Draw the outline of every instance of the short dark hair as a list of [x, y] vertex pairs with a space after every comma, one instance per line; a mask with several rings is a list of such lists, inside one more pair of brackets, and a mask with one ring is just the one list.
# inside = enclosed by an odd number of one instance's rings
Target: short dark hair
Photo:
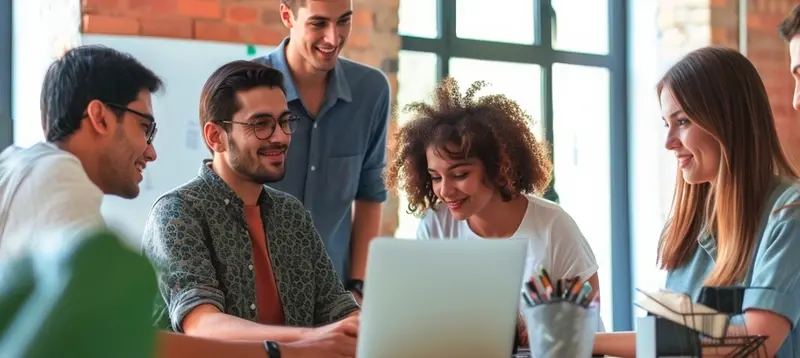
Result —
[[[139, 92], [146, 90], [154, 94], [164, 86], [162, 80], [153, 72], [129, 54], [99, 45], [86, 45], [72, 48], [49, 66], [44, 79], [40, 96], [41, 121], [46, 140], [52, 142], [66, 139], [80, 128], [84, 113], [90, 101], [97, 100], [126, 106], [137, 99]], [[123, 110], [109, 108], [121, 117]]]
[[796, 35], [800, 34], [800, 5], [796, 6], [778, 27], [778, 32], [781, 38], [788, 42]]
[[[497, 190], [504, 201], [508, 201], [522, 193], [531, 194], [540, 194], [547, 189], [552, 177], [552, 164], [549, 158], [549, 148], [545, 141], [536, 138], [532, 131], [532, 118], [514, 101], [503, 95], [490, 95], [475, 99], [475, 94], [486, 84], [480, 81], [473, 84], [463, 97], [456, 81], [448, 76], [436, 86], [433, 104], [418, 102], [407, 105], [404, 110], [412, 113], [413, 119], [401, 127], [395, 135], [396, 148], [391, 162], [386, 169], [386, 181], [389, 188], [400, 188], [408, 195], [408, 212], [420, 215], [437, 203], [438, 199], [433, 191], [431, 177], [427, 169], [426, 149], [432, 145], [448, 157], [455, 159], [478, 158], [485, 168], [487, 183]], [[456, 144], [456, 151], [445, 147], [448, 143]]]
[[306, 0], [281, 0], [281, 3], [285, 5], [290, 9], [292, 10], [292, 12], [296, 14], [297, 9], [306, 5]]
[[240, 110], [240, 105], [236, 98], [236, 94], [241, 91], [246, 91], [258, 87], [279, 88], [285, 95], [284, 79], [283, 75], [279, 70], [258, 62], [242, 60], [236, 60], [223, 65], [214, 72], [207, 80], [202, 88], [199, 109], [199, 120], [201, 128], [207, 123], [211, 122], [219, 124], [227, 131], [231, 126], [221, 123], [230, 119], [233, 115]]

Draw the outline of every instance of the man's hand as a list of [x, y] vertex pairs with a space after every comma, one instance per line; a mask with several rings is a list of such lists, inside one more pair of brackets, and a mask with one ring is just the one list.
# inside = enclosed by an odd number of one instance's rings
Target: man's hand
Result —
[[355, 314], [347, 317], [341, 320], [328, 325], [312, 329], [308, 335], [303, 338], [309, 338], [317, 336], [325, 335], [329, 333], [338, 333], [353, 337], [357, 337], [360, 324], [360, 315]]
[[360, 315], [355, 314], [331, 324], [310, 330], [308, 334], [302, 339], [298, 341], [281, 345], [281, 356], [287, 358], [330, 358], [353, 357], [355, 356], [357, 338], [360, 320]]

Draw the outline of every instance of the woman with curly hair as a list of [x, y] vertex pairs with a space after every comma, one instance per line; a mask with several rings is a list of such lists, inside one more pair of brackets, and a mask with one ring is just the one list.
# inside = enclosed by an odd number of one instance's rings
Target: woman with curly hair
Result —
[[393, 189], [400, 189], [408, 196], [408, 212], [422, 217], [417, 233], [418, 239], [484, 239], [527, 238], [530, 242], [524, 277], [530, 277], [538, 267], [545, 268], [553, 279], [578, 277], [589, 282], [597, 294], [599, 290], [596, 260], [590, 247], [573, 219], [558, 205], [539, 196], [550, 184], [552, 168], [547, 144], [535, 137], [531, 130], [532, 118], [515, 102], [503, 95], [474, 96], [486, 84], [475, 82], [462, 97], [457, 81], [447, 77], [436, 87], [432, 105], [419, 101], [406, 106], [414, 118], [400, 128], [395, 137], [396, 151], [387, 169], [387, 185]]

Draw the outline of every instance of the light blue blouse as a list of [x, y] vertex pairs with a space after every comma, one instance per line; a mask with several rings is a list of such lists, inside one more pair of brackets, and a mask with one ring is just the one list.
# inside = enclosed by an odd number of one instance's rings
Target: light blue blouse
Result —
[[[778, 182], [768, 196], [762, 216], [756, 244], [757, 250], [745, 278], [740, 284], [747, 287], [767, 287], [767, 289], [754, 289], [746, 291], [743, 302], [743, 310], [754, 308], [771, 311], [787, 318], [792, 324], [791, 330], [777, 354], [777, 358], [800, 358], [800, 330], [797, 325], [800, 318], [800, 285], [797, 281], [800, 277], [800, 206], [784, 208], [787, 204], [800, 204], [800, 183], [788, 180], [783, 180]], [[716, 240], [707, 235], [700, 238], [698, 247], [690, 261], [686, 265], [667, 274], [666, 289], [691, 295], [693, 299], [697, 300], [704, 281], [713, 268], [717, 252]]]

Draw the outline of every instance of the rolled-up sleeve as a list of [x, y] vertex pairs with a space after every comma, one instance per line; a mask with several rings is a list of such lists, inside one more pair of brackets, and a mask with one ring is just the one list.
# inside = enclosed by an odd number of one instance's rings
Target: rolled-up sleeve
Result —
[[352, 294], [345, 289], [337, 274], [324, 246], [322, 239], [314, 227], [310, 214], [306, 210], [299, 230], [310, 242], [316, 280], [316, 293], [314, 315], [314, 325], [323, 325], [338, 321], [350, 314], [360, 309]]
[[754, 259], [751, 288], [746, 291], [743, 302], [743, 309], [759, 309], [773, 312], [783, 316], [795, 327], [800, 319], [800, 287], [798, 283], [800, 268], [800, 215], [800, 208], [790, 208], [785, 210], [798, 211], [795, 215], [790, 215], [772, 225], [768, 226], [764, 236], [758, 246], [758, 252]]
[[172, 330], [183, 333], [182, 322], [185, 316], [196, 307], [203, 304], [212, 304], [224, 313], [224, 295], [220, 289], [216, 274], [201, 226], [201, 216], [193, 210], [191, 204], [177, 194], [170, 194], [158, 199], [151, 210], [144, 232], [143, 241], [143, 251], [156, 269], [160, 295], [163, 299]]
[[355, 199], [376, 202], [384, 202], [387, 198], [387, 190], [383, 177], [383, 172], [386, 165], [387, 139], [387, 134], [390, 118], [391, 98], [391, 91], [385, 76], [380, 75], [380, 83], [381, 87], [371, 123], [372, 129], [360, 176], [358, 189]]

